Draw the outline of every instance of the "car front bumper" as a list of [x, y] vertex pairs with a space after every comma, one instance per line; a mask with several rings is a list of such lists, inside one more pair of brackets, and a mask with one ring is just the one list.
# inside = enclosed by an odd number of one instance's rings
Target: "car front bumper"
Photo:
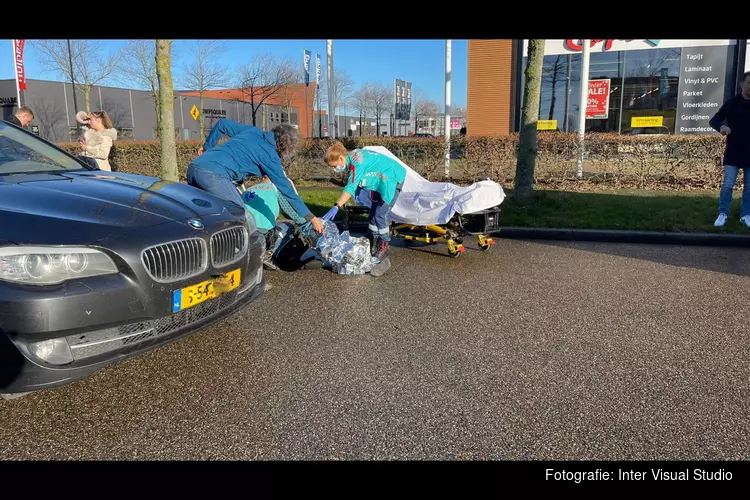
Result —
[[[242, 273], [239, 287], [186, 309], [172, 313], [173, 290], [196, 284], [217, 274], [211, 268], [202, 275], [183, 282], [164, 284], [153, 282], [141, 272], [139, 276], [126, 273], [72, 282], [43, 292], [33, 287], [7, 286], [0, 287], [0, 394], [24, 393], [66, 384], [85, 377], [102, 368], [148, 351], [207, 327], [231, 316], [262, 295], [265, 285], [262, 258], [266, 244], [256, 232], [251, 238], [247, 255], [240, 261], [221, 270], [222, 274], [238, 267]], [[32, 348], [34, 344], [48, 340], [61, 342], [68, 347], [73, 361], [55, 364], [36, 356]]]
[[[251, 282], [245, 287], [210, 300], [189, 309], [153, 320], [142, 320], [112, 328], [85, 333], [90, 336], [99, 332], [110, 332], [116, 329], [120, 334], [116, 337], [109, 336], [109, 342], [100, 342], [84, 348], [89, 349], [88, 357], [65, 366], [51, 366], [33, 358], [26, 349], [11, 341], [8, 336], [0, 334], [0, 394], [24, 393], [64, 385], [86, 377], [100, 369], [146, 352], [208, 327], [233, 315], [262, 295], [267, 281], [261, 267], [260, 282]], [[102, 353], [91, 352], [98, 348]]]

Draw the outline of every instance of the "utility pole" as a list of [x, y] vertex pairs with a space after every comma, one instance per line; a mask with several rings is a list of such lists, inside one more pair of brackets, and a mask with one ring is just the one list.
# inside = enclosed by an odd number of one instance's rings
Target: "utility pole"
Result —
[[450, 117], [451, 95], [451, 40], [447, 39], [445, 43], [445, 177], [450, 178]]
[[[72, 87], [74, 110], [74, 115], [77, 115], [78, 111], [76, 92], [74, 73], [71, 44], [69, 39], [67, 39], [67, 47], [69, 59], [69, 68]], [[76, 126], [77, 132], [80, 137], [81, 131], [80, 125], [76, 118]]]
[[329, 136], [333, 138], [337, 138], [336, 130], [335, 111], [336, 107], [335, 98], [334, 72], [333, 65], [333, 40], [330, 39], [326, 40], [327, 58], [327, 74], [328, 94]]
[[582, 180], [583, 174], [583, 166], [585, 146], [585, 135], [586, 113], [588, 99], [589, 77], [590, 49], [590, 39], [583, 39], [582, 45], [581, 84], [578, 122], [578, 141], [577, 178]]

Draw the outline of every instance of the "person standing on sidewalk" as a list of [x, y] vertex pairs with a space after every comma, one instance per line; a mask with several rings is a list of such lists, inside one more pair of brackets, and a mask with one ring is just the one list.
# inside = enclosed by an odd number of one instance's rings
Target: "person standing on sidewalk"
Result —
[[733, 189], [736, 183], [739, 170], [743, 169], [743, 190], [740, 214], [740, 221], [750, 228], [750, 179], [748, 175], [750, 171], [750, 71], [746, 71], [741, 82], [741, 92], [733, 97], [724, 104], [709, 122], [710, 126], [726, 137], [726, 144], [723, 159], [724, 172], [722, 185], [719, 197], [719, 214], [714, 224], [717, 228], [724, 225], [730, 213]]

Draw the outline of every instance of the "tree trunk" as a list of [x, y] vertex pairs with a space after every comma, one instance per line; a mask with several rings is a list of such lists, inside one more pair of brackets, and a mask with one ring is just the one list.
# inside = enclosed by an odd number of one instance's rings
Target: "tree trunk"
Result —
[[163, 40], [156, 40], [156, 66], [159, 83], [159, 104], [161, 116], [159, 122], [160, 129], [159, 131], [161, 147], [161, 177], [167, 180], [179, 181], [174, 122], [174, 95], [171, 64], [171, 48], [172, 40]]
[[257, 126], [256, 116], [257, 114], [257, 109], [254, 102], [254, 92], [252, 88], [251, 90], [251, 94], [250, 98], [252, 117], [252, 124], [253, 126]]
[[85, 110], [88, 114], [89, 113], [91, 112], [90, 102], [90, 98], [91, 86], [87, 85], [83, 85], [81, 90], [83, 91], [84, 97]]
[[364, 113], [360, 112], [360, 128], [359, 126], [360, 137], [364, 136], [363, 135], [363, 125], [364, 123], [363, 114]]
[[528, 52], [527, 65], [525, 71], [525, 79], [522, 114], [522, 125], [519, 136], [519, 141], [517, 153], [517, 163], [514, 187], [514, 196], [521, 201], [530, 198], [533, 192], [534, 172], [538, 149], [537, 142], [537, 124], [539, 116], [539, 108], [545, 39], [530, 39], [528, 45]]

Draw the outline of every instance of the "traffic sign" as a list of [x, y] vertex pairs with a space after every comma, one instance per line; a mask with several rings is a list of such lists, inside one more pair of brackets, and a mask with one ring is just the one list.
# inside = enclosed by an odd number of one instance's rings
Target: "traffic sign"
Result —
[[190, 111], [190, 115], [192, 116], [194, 120], [197, 120], [200, 114], [200, 113], [196, 105], [193, 105]]

